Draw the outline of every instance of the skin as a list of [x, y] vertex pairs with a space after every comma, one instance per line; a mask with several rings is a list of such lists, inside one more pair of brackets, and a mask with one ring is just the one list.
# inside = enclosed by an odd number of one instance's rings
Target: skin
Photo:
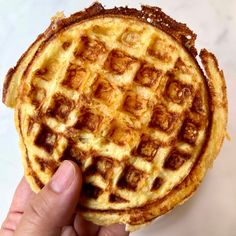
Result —
[[105, 227], [101, 227], [82, 219], [79, 214], [75, 214], [76, 206], [79, 200], [82, 183], [82, 178], [81, 173], [77, 165], [70, 161], [64, 161], [51, 180], [38, 194], [33, 193], [24, 177], [23, 177], [16, 190], [7, 216], [0, 230], [0, 236], [31, 236], [29, 235], [40, 236], [42, 235], [47, 236], [86, 236], [128, 236], [129, 232], [125, 232], [124, 225], [118, 224]]

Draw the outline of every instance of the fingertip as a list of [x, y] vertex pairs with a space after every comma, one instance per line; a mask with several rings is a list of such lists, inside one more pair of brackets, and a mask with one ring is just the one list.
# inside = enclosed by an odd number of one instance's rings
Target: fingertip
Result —
[[115, 224], [111, 225], [102, 227], [101, 228], [99, 232], [98, 236], [108, 235], [117, 236], [129, 236], [130, 233], [129, 232], [125, 230], [125, 225], [123, 224]]
[[67, 160], [66, 160], [62, 162], [50, 181], [48, 185], [49, 188], [56, 193], [65, 193], [69, 191], [70, 192], [79, 192], [80, 194], [82, 182], [82, 175], [80, 170], [77, 164], [71, 161]]
[[89, 236], [98, 235], [99, 229], [100, 231], [100, 226], [96, 225], [93, 223], [84, 219], [83, 218], [78, 212], [74, 220], [74, 228], [76, 231], [78, 235], [83, 236]]
[[61, 234], [61, 236], [77, 236], [77, 234], [72, 226], [66, 226], [64, 227], [63, 228]]

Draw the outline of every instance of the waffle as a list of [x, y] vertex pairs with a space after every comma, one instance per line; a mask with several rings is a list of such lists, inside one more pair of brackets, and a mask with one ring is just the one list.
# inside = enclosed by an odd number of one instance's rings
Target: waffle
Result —
[[101, 4], [95, 3], [90, 8], [74, 14], [67, 18], [60, 14], [53, 18], [50, 27], [42, 34], [37, 39], [20, 59], [15, 67], [9, 70], [4, 84], [3, 101], [6, 105], [15, 109], [15, 122], [19, 134], [25, 174], [33, 190], [37, 192], [46, 184], [63, 160], [73, 160], [81, 167], [84, 181], [81, 198], [78, 208], [84, 218], [100, 225], [108, 225], [114, 223], [124, 223], [129, 231], [135, 230], [167, 212], [190, 197], [197, 188], [220, 149], [225, 133], [227, 118], [227, 102], [224, 78], [214, 55], [205, 49], [201, 51], [200, 56], [205, 72], [200, 67], [196, 59], [197, 51], [194, 46], [196, 36], [186, 25], [176, 22], [156, 7], [142, 6], [141, 10], [125, 8], [104, 9]]

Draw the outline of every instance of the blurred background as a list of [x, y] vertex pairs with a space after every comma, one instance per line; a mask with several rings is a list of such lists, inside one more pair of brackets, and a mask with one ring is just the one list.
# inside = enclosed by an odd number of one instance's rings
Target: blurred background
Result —
[[[211, 235], [218, 236], [236, 236], [236, 230], [236, 141], [236, 36], [236, 0], [155, 0], [137, 1], [131, 0], [117, 1], [100, 1], [107, 7], [126, 5], [139, 8], [140, 4], [155, 5], [160, 7], [169, 15], [178, 21], [185, 23], [198, 35], [197, 44], [198, 49], [205, 47], [214, 53], [219, 60], [220, 67], [224, 70], [228, 90], [229, 112], [228, 131], [231, 137], [231, 141], [225, 140], [222, 150], [214, 164], [214, 168], [209, 171], [203, 183], [195, 195], [185, 204], [177, 207], [171, 212], [157, 220], [142, 230], [131, 234], [133, 236], [141, 236], [145, 235], [152, 236], [207, 236]], [[58, 11], [64, 11], [66, 16], [89, 6], [93, 1], [63, 0], [14, 0], [8, 1], [0, 0], [0, 94], [2, 94], [2, 88], [4, 77], [9, 68], [13, 66], [21, 55], [35, 39], [50, 23], [50, 18]], [[18, 137], [14, 126], [13, 111], [7, 108], [0, 101], [0, 225], [7, 212], [15, 189], [23, 174], [18, 143]]]

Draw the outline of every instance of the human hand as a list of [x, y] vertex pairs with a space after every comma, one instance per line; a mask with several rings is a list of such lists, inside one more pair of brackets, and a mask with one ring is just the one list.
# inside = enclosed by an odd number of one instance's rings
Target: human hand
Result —
[[75, 214], [76, 206], [79, 200], [82, 183], [82, 178], [81, 173], [78, 167], [75, 163], [68, 161], [64, 161], [59, 168], [49, 183], [37, 194], [33, 193], [25, 179], [23, 178], [16, 190], [9, 212], [5, 221], [4, 221], [0, 230], [0, 236], [60, 236], [77, 236], [128, 236], [129, 232], [125, 232], [123, 225], [117, 224], [105, 227], [101, 227], [82, 219], [79, 214]]

